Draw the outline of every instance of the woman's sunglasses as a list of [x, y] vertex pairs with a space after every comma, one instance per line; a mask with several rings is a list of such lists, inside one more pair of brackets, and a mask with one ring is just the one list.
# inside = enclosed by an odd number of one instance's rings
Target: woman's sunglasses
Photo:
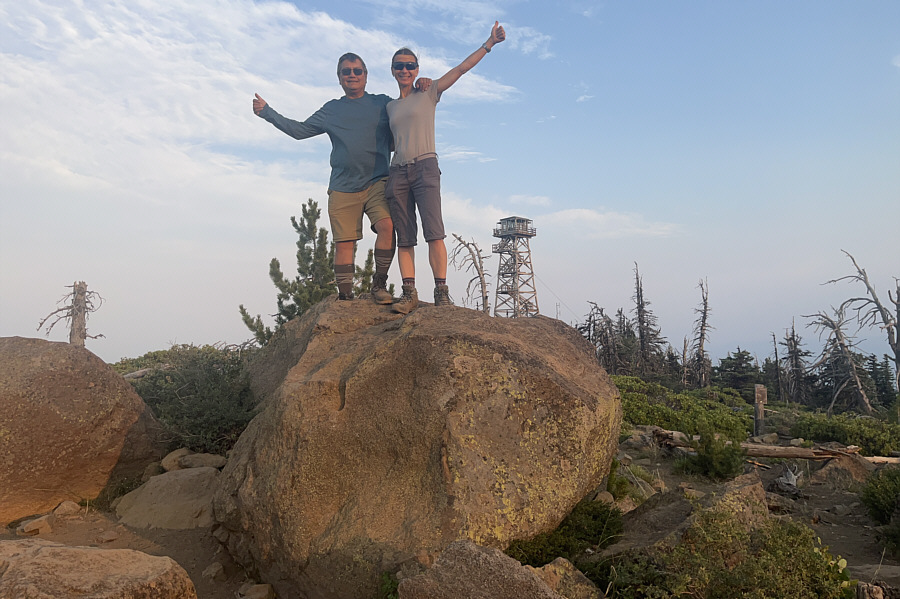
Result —
[[392, 66], [395, 71], [401, 71], [405, 68], [406, 70], [411, 71], [418, 69], [418, 64], [415, 62], [395, 62]]

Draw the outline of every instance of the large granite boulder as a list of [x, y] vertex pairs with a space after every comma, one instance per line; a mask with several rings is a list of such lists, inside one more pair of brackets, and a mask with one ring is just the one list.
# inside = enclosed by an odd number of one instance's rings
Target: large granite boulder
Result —
[[66, 500], [94, 499], [109, 481], [114, 470], [118, 476], [140, 475], [147, 463], [159, 458], [161, 453], [155, 435], [159, 427], [150, 410], [129, 384], [108, 365], [88, 350], [68, 344], [28, 338], [0, 337], [0, 525], [34, 514], [47, 512]]
[[169, 557], [151, 556], [138, 551], [123, 549], [100, 549], [88, 547], [70, 547], [38, 539], [15, 541], [0, 541], [0, 597], [30, 599], [73, 599], [89, 597], [95, 599], [197, 599], [195, 588], [185, 570]]
[[263, 399], [260, 412], [238, 441], [222, 474], [214, 502], [215, 516], [229, 531], [227, 546], [234, 557], [277, 588], [280, 596], [304, 596], [311, 599], [373, 596], [381, 573], [415, 561], [429, 566], [453, 540], [466, 539], [487, 547], [505, 548], [510, 541], [553, 529], [580, 499], [602, 482], [615, 451], [621, 416], [618, 394], [580, 334], [563, 323], [545, 317], [504, 319], [457, 307], [422, 306], [405, 318], [366, 301], [338, 302], [329, 298], [282, 328], [256, 358], [251, 378], [255, 393]]
[[214, 524], [212, 512], [212, 498], [219, 474], [218, 469], [211, 467], [201, 467], [176, 470], [152, 477], [144, 484], [122, 497], [116, 505], [116, 513], [122, 523], [135, 528], [185, 529], [209, 527]]

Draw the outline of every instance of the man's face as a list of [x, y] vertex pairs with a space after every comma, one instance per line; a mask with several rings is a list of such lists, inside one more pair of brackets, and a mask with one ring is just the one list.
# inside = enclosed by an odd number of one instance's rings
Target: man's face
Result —
[[352, 98], [356, 98], [361, 97], [364, 93], [367, 80], [367, 74], [361, 61], [357, 60], [344, 60], [340, 65], [338, 75], [340, 84], [347, 97]]

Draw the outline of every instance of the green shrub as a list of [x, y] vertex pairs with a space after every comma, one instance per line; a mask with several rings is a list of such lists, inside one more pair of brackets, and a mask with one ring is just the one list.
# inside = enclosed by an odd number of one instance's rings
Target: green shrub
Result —
[[656, 425], [665, 429], [681, 431], [689, 435], [698, 434], [700, 421], [708, 423], [714, 430], [731, 438], [745, 439], [748, 431], [753, 429], [752, 408], [737, 395], [729, 390], [710, 388], [680, 393], [676, 393], [656, 383], [649, 383], [635, 377], [613, 376], [612, 380], [619, 389], [623, 408], [623, 420], [632, 425]]
[[883, 525], [890, 523], [892, 516], [897, 508], [900, 497], [900, 468], [884, 468], [869, 478], [861, 493], [861, 499], [872, 519], [876, 522]]
[[626, 477], [618, 475], [618, 471], [620, 464], [617, 459], [613, 459], [610, 467], [610, 471], [607, 480], [606, 490], [617, 500], [627, 496], [631, 488], [630, 484]]
[[389, 572], [383, 572], [379, 580], [379, 587], [376, 595], [376, 599], [399, 599], [398, 588], [399, 582], [393, 574]]
[[845, 445], [855, 445], [860, 447], [860, 451], [864, 456], [889, 455], [893, 451], [900, 450], [900, 425], [889, 423], [869, 417], [861, 417], [844, 414], [836, 415], [829, 417], [823, 414], [802, 414], [791, 427], [791, 434], [795, 437], [800, 437], [818, 442], [836, 441]]
[[742, 473], [745, 456], [739, 440], [733, 439], [728, 444], [724, 435], [717, 435], [707, 423], [700, 422], [700, 440], [692, 443], [697, 455], [685, 457], [676, 462], [676, 468], [684, 473], [699, 475], [721, 480], [733, 478]]
[[115, 366], [120, 370], [139, 368], [155, 368], [143, 377], [132, 381], [136, 391], [151, 408], [165, 428], [172, 447], [187, 447], [195, 451], [223, 454], [232, 447], [254, 414], [255, 402], [250, 391], [245, 357], [240, 350], [210, 346], [177, 345], [166, 351], [151, 352], [138, 359], [124, 360]]
[[770, 519], [758, 529], [748, 532], [736, 520], [733, 514], [719, 510], [703, 510], [677, 547], [640, 554], [625, 554], [608, 561], [578, 565], [601, 589], [609, 589], [609, 599], [693, 598], [700, 599], [782, 599], [788, 597], [800, 599], [849, 599], [855, 596], [846, 568], [845, 560], [832, 557], [816, 538], [809, 528], [791, 521]]
[[612, 543], [622, 530], [622, 514], [617, 508], [603, 502], [584, 499], [575, 506], [572, 511], [553, 532], [539, 534], [531, 539], [513, 541], [506, 550], [507, 554], [525, 565], [540, 567], [559, 557], [563, 557], [574, 563], [580, 554], [590, 547], [605, 547]]

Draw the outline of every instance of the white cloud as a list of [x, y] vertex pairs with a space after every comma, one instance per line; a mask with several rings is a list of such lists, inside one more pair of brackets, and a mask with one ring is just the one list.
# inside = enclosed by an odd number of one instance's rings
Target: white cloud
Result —
[[538, 218], [544, 225], [570, 231], [578, 231], [578, 236], [591, 239], [605, 239], [635, 237], [670, 237], [680, 232], [680, 226], [673, 223], [647, 221], [642, 215], [633, 213], [603, 212], [591, 209], [570, 209], [542, 215]]
[[513, 195], [509, 199], [512, 204], [516, 205], [539, 206], [548, 206], [552, 203], [550, 198], [546, 196]]
[[594, 96], [585, 94], [583, 94], [576, 99], [576, 102], [581, 103], [581, 102], [585, 102], [593, 98], [594, 98]]

